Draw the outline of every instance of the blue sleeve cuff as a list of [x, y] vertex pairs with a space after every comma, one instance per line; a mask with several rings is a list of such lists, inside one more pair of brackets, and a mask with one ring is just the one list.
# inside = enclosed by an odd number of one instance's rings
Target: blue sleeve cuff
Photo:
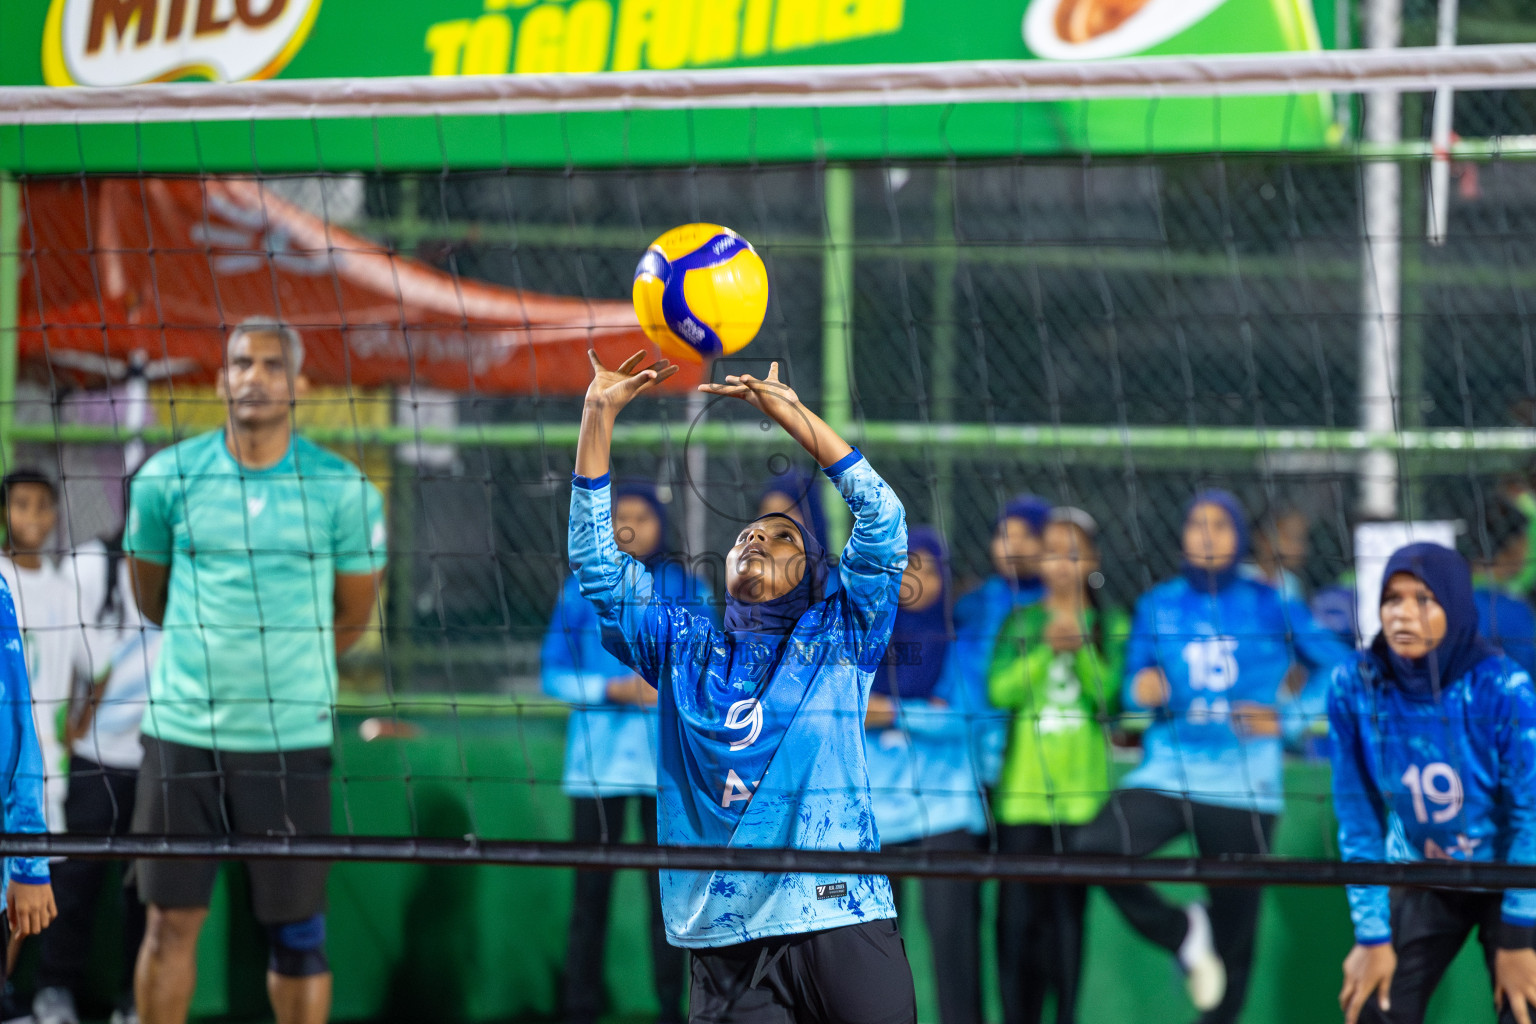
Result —
[[572, 478], [572, 486], [586, 490], [597, 490], [609, 485], [611, 478], [611, 471], [596, 478], [589, 478], [573, 473]]
[[824, 467], [823, 471], [828, 478], [835, 478], [844, 472], [863, 458], [862, 454], [857, 447], [853, 447], [849, 454], [845, 456], [829, 467]]
[[16, 858], [11, 861], [10, 880], [21, 884], [36, 885], [50, 884], [50, 872], [46, 858], [29, 858]]
[[1366, 938], [1356, 937], [1356, 944], [1362, 946], [1371, 947], [1390, 944], [1392, 939], [1390, 934], [1385, 936], [1370, 938]]

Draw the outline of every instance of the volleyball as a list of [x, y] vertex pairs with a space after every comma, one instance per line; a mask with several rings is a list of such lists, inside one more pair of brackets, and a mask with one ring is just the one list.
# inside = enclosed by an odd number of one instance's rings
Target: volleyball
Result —
[[635, 270], [632, 292], [634, 307], [643, 330], [668, 357], [696, 363], [741, 350], [755, 337], [765, 317], [769, 291], [765, 265], [748, 241], [730, 229], [716, 224], [695, 223], [674, 228], [658, 238], [646, 251]]

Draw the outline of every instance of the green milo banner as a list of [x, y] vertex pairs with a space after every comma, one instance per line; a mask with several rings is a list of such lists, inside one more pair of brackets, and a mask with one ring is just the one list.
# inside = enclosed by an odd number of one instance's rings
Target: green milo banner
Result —
[[[742, 0], [454, 0], [382, 4], [374, 0], [6, 0], [0, 7], [0, 84], [90, 88], [173, 81], [594, 72], [758, 66], [999, 59], [1088, 60], [1148, 55], [1294, 51], [1323, 47], [1314, 0]], [[444, 166], [676, 164], [703, 161], [967, 156], [1320, 148], [1334, 141], [1330, 98], [1306, 94], [1273, 97], [980, 105], [974, 107], [621, 113], [442, 119], [433, 124], [390, 121], [155, 126], [31, 127], [0, 129], [0, 168], [31, 171], [436, 168]]]

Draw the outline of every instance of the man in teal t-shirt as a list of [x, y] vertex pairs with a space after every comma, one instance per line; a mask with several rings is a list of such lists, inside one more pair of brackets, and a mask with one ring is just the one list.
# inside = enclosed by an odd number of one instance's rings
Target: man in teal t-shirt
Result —
[[[381, 497], [357, 466], [292, 434], [291, 407], [304, 391], [302, 342], [295, 331], [274, 322], [246, 321], [230, 333], [217, 390], [229, 409], [226, 429], [190, 439], [153, 455], [134, 477], [125, 543], [143, 616], [163, 626], [162, 648], [150, 681], [150, 703], [143, 720], [145, 756], [137, 790], [134, 833], [181, 835], [322, 835], [330, 833], [330, 770], [337, 655], [355, 642], [370, 620], [385, 559], [386, 540]], [[319, 1024], [328, 1018], [332, 980], [324, 954], [325, 863], [267, 861], [248, 864], [255, 916], [267, 929], [271, 950], [268, 987], [278, 1024]], [[180, 1024], [185, 1021], [195, 981], [196, 940], [211, 898], [218, 864], [144, 860], [135, 866], [140, 893], [149, 907], [147, 936], [136, 969], [137, 1008], [144, 1024]]]

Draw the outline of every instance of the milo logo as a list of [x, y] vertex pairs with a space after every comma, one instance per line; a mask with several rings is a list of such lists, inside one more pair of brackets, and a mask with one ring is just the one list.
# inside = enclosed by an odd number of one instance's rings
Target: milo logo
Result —
[[52, 0], [43, 37], [43, 70], [48, 85], [119, 86], [192, 77], [215, 81], [236, 81], [272, 77], [286, 65], [303, 44], [319, 10], [321, 0]]

